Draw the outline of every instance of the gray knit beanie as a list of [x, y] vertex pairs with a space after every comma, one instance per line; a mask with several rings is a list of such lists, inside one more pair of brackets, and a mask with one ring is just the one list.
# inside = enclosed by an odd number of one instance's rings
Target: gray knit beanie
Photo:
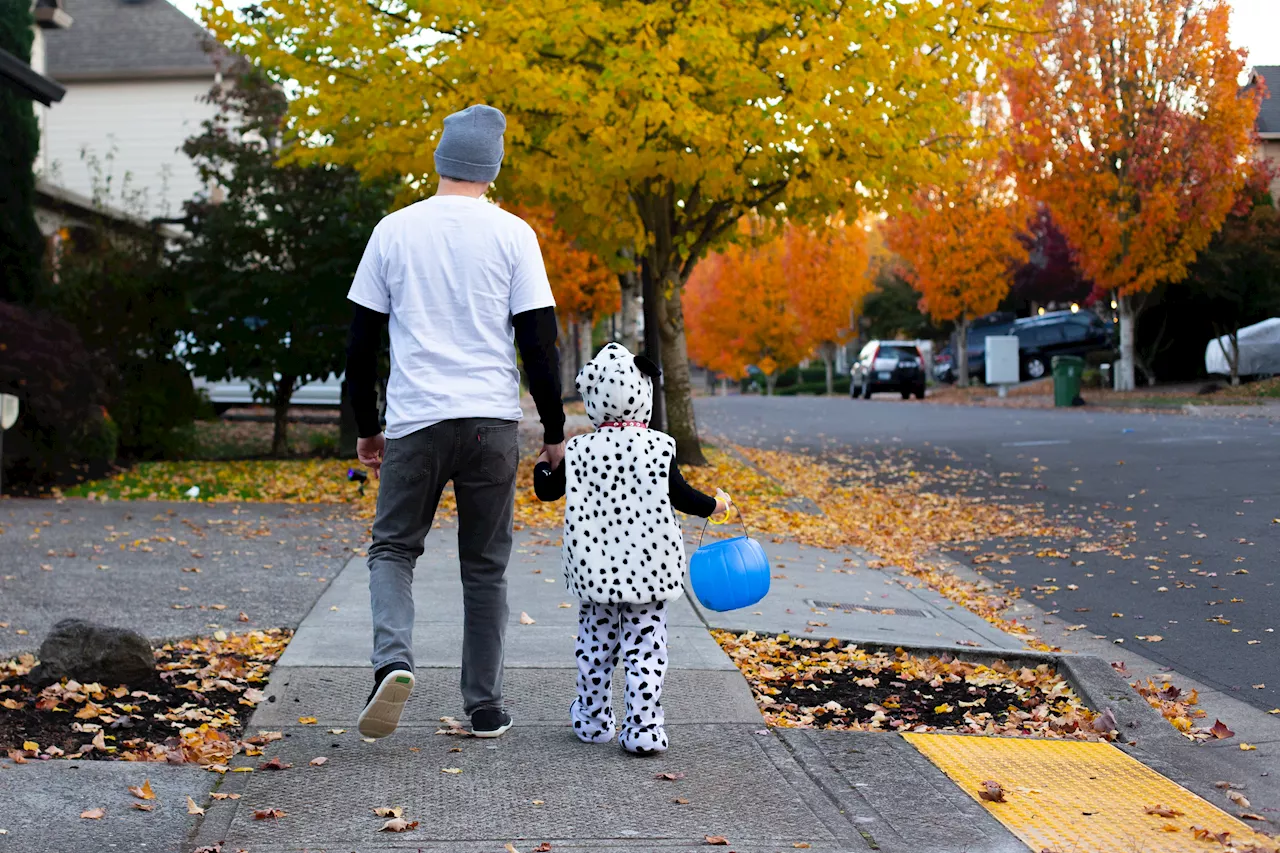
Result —
[[479, 103], [446, 117], [443, 122], [444, 128], [434, 154], [436, 170], [441, 176], [461, 181], [488, 183], [496, 180], [503, 158], [503, 134], [507, 123], [501, 110]]

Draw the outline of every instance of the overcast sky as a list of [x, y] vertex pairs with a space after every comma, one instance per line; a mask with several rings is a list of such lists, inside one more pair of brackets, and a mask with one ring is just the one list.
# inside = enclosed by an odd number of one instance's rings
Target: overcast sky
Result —
[[[1248, 63], [1252, 65], [1280, 65], [1280, 0], [1232, 0], [1233, 15], [1232, 26], [1232, 37], [1237, 46], [1246, 47], [1249, 51]], [[176, 6], [193, 17], [198, 17], [195, 11], [198, 0], [169, 0]]]

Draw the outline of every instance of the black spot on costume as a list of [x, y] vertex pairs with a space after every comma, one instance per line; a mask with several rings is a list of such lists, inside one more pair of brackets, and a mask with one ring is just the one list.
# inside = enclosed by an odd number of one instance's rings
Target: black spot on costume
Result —
[[[563, 538], [563, 569], [568, 588], [581, 600], [577, 645], [578, 695], [571, 709], [575, 734], [588, 743], [608, 742], [617, 734], [623, 747], [637, 753], [663, 752], [668, 744], [660, 698], [667, 665], [666, 603], [684, 594], [685, 555], [683, 537], [673, 509], [707, 517], [715, 511], [715, 499], [686, 485], [675, 464], [675, 441], [669, 435], [647, 428], [654, 393], [653, 364], [612, 342], [580, 370], [575, 383], [597, 432], [574, 437], [567, 443], [564, 463], [553, 471], [546, 462], [535, 468], [535, 489], [540, 500], [567, 498]], [[620, 660], [626, 671], [626, 714], [619, 731], [614, 717], [611, 690], [613, 671]]]

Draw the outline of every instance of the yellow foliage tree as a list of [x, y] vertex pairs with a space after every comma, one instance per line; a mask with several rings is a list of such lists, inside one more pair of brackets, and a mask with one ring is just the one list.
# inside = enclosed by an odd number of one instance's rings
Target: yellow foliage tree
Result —
[[1014, 41], [1028, 25], [1027, 0], [931, 0], [923, 2], [804, 0], [693, 0], [673, 4], [626, 0], [261, 0], [244, 14], [233, 14], [227, 0], [214, 0], [206, 21], [218, 36], [280, 78], [294, 81], [293, 130], [312, 147], [309, 156], [350, 164], [371, 175], [405, 175], [410, 194], [426, 192], [435, 141], [444, 115], [474, 102], [490, 103], [508, 114], [508, 156], [501, 179], [505, 196], [553, 205], [560, 226], [602, 257], [635, 257], [657, 307], [668, 425], [682, 462], [702, 462], [690, 395], [682, 297], [683, 287], [697, 260], [735, 236], [734, 222], [749, 212], [799, 223], [877, 205], [945, 166], [938, 156], [968, 124], [964, 92], [994, 86]]

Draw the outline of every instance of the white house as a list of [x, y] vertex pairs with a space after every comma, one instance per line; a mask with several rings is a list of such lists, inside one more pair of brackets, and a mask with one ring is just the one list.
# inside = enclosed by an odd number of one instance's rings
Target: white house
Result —
[[[36, 169], [45, 182], [78, 197], [93, 198], [101, 180], [111, 179], [110, 193], [99, 201], [127, 208], [147, 219], [181, 216], [182, 203], [204, 189], [197, 173], [181, 147], [216, 110], [203, 99], [221, 78], [216, 54], [206, 50], [210, 34], [165, 0], [39, 0], [39, 4], [57, 4], [73, 22], [67, 28], [42, 30], [43, 42], [33, 53], [42, 53], [43, 69], [33, 54], [33, 66], [66, 87], [66, 94], [56, 108], [42, 112], [42, 150]], [[89, 162], [95, 158], [100, 164], [96, 174]], [[131, 203], [125, 196], [139, 194]]]

